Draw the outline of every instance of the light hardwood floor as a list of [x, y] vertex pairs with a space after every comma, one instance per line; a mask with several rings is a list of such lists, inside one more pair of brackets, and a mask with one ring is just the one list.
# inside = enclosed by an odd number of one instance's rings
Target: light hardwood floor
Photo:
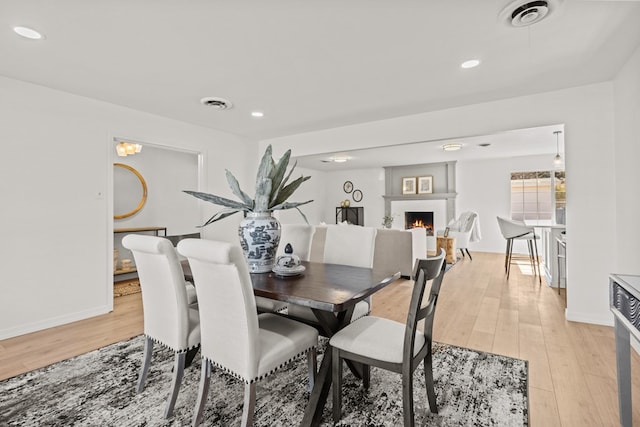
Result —
[[[438, 304], [434, 329], [434, 340], [446, 343], [529, 360], [530, 421], [532, 426], [619, 426], [618, 413], [614, 337], [612, 328], [565, 321], [564, 316], [564, 297], [531, 276], [526, 265], [521, 269], [514, 265], [508, 282], [505, 277], [502, 254], [475, 253], [473, 262], [467, 258], [457, 263], [445, 276]], [[31, 334], [0, 341], [0, 379], [8, 378], [142, 333], [142, 312], [140, 294], [116, 298], [114, 313]], [[375, 294], [373, 303], [374, 315], [404, 322], [411, 291], [411, 281], [401, 280]], [[635, 424], [640, 425], [640, 376], [634, 374], [633, 387]], [[636, 374], [640, 368], [640, 358], [632, 351], [632, 372]]]

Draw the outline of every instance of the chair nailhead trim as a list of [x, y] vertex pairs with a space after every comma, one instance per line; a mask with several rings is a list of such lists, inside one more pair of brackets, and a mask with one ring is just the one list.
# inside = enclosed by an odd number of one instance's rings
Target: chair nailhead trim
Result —
[[217, 368], [230, 375], [242, 381], [246, 384], [251, 384], [260, 381], [270, 375], [274, 373], [281, 368], [296, 359], [303, 355], [305, 355], [311, 350], [316, 348], [316, 346], [313, 346], [293, 356], [286, 361], [282, 363], [278, 366], [271, 370], [267, 373], [258, 377], [248, 380], [226, 367], [212, 360], [207, 357], [202, 357], [207, 361]]
[[170, 349], [176, 353], [182, 353], [199, 347], [199, 344], [185, 349], [176, 349], [173, 347], [157, 339], [146, 334], [143, 335], [147, 338], [150, 338], [155, 344], [159, 344], [166, 348]]

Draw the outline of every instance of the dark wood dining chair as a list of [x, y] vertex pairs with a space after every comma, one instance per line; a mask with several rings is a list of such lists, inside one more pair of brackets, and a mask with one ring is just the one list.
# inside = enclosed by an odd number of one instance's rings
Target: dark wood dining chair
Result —
[[[424, 373], [429, 406], [432, 413], [437, 413], [437, 409], [432, 370], [432, 334], [435, 311], [441, 285], [445, 272], [445, 252], [442, 248], [438, 256], [430, 258], [416, 260], [413, 276], [415, 281], [409, 308], [406, 324], [372, 316], [366, 316], [355, 321], [336, 333], [329, 342], [332, 348], [333, 400], [333, 418], [335, 423], [341, 419], [342, 369], [343, 359], [349, 360], [402, 374], [403, 414], [405, 426], [414, 426], [413, 391], [413, 373], [420, 363], [424, 361]], [[428, 281], [432, 281], [427, 304], [422, 308], [422, 300]], [[369, 387], [369, 369], [364, 369], [363, 382], [365, 388]], [[424, 318], [423, 332], [418, 329], [418, 322]]]

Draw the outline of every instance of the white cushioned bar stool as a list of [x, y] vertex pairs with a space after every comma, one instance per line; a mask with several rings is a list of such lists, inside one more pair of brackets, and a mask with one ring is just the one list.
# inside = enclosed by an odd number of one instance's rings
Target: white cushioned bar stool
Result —
[[193, 419], [194, 427], [201, 422], [206, 401], [213, 366], [243, 381], [245, 385], [242, 426], [252, 425], [255, 407], [256, 383], [298, 357], [307, 354], [310, 384], [314, 382], [316, 370], [316, 351], [319, 335], [315, 328], [273, 313], [257, 314], [254, 293], [248, 268], [240, 247], [228, 243], [209, 240], [188, 239], [179, 242], [177, 251], [188, 258], [195, 281], [198, 295], [202, 338], [202, 370], [198, 398]]
[[510, 273], [510, 269], [513, 258], [513, 243], [517, 240], [523, 240], [527, 242], [529, 257], [529, 261], [531, 265], [534, 276], [537, 274], [541, 284], [541, 278], [537, 245], [538, 235], [536, 235], [534, 227], [528, 226], [523, 222], [509, 219], [497, 216], [497, 220], [502, 234], [506, 240], [505, 265], [505, 269], [508, 280]]
[[141, 288], [143, 306], [145, 343], [143, 362], [137, 388], [138, 393], [143, 391], [147, 373], [150, 365], [154, 343], [158, 343], [172, 350], [175, 354], [171, 389], [164, 415], [167, 419], [172, 415], [182, 379], [185, 366], [189, 365], [200, 345], [200, 327], [197, 303], [191, 303], [188, 289], [192, 289], [191, 299], [195, 301], [195, 290], [191, 284], [186, 285], [183, 271], [175, 249], [167, 238], [145, 235], [131, 234], [124, 237], [122, 241], [123, 246], [131, 251], [135, 260]]

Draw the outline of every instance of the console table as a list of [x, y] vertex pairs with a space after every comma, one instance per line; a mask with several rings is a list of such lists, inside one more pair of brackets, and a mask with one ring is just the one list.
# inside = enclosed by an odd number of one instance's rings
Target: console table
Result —
[[346, 221], [350, 224], [364, 226], [364, 212], [363, 207], [336, 207], [336, 224]]
[[151, 234], [159, 237], [161, 231], [165, 237], [167, 234], [167, 227], [158, 227], [152, 226], [149, 227], [113, 228], [114, 238], [114, 281], [127, 280], [137, 278], [137, 270], [134, 264], [127, 268], [117, 268], [119, 254], [128, 253], [128, 250], [122, 247], [121, 239], [125, 236], [119, 237], [123, 234], [139, 233], [146, 234]]
[[610, 289], [610, 308], [614, 316], [614, 325], [616, 348], [616, 356], [618, 391], [620, 426], [629, 427], [633, 425], [632, 415], [631, 380], [630, 351], [630, 336], [632, 335], [640, 341], [640, 276], [633, 275], [611, 274], [609, 279]]

